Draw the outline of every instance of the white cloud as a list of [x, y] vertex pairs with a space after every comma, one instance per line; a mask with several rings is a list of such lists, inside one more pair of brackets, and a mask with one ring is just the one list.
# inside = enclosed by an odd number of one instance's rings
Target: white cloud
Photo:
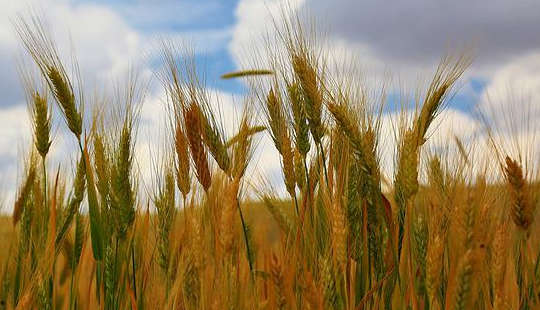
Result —
[[20, 154], [25, 154], [25, 150], [29, 150], [29, 143], [31, 135], [31, 130], [28, 119], [28, 114], [25, 105], [19, 105], [0, 110], [0, 144], [0, 197], [3, 193], [7, 198], [0, 198], [0, 202], [6, 203], [9, 208], [15, 192], [18, 168], [23, 162], [18, 160]]
[[[114, 11], [103, 6], [87, 4], [75, 4], [66, 0], [50, 1], [45, 4], [38, 1], [7, 1], [0, 1], [1, 10], [0, 18], [0, 65], [3, 69], [0, 75], [1, 85], [7, 85], [5, 100], [0, 106], [0, 166], [2, 174], [2, 183], [8, 193], [7, 203], [9, 208], [15, 190], [17, 177], [22, 159], [30, 147], [31, 129], [23, 94], [20, 88], [14, 60], [16, 55], [23, 52], [12, 25], [19, 13], [26, 16], [33, 13], [43, 14], [44, 19], [57, 42], [62, 56], [69, 61], [72, 46], [76, 47], [75, 53], [80, 61], [84, 80], [90, 85], [102, 84], [128, 72], [130, 62], [140, 61], [142, 54], [139, 34], [128, 26]], [[74, 153], [69, 151], [73, 145], [73, 140], [66, 137], [63, 130], [55, 130], [50, 155], [50, 167], [58, 162], [69, 163], [68, 154]], [[56, 123], [64, 127], [56, 113]], [[92, 91], [91, 86], [87, 91]]]
[[501, 148], [502, 156], [509, 155], [515, 159], [522, 158], [522, 164], [530, 167], [529, 172], [537, 173], [538, 163], [540, 156], [540, 107], [540, 50], [523, 56], [516, 57], [496, 70], [481, 96], [479, 107], [493, 131], [493, 138], [496, 144]]
[[[540, 124], [540, 45], [535, 30], [539, 25], [537, 2], [526, 0], [515, 6], [505, 1], [496, 1], [487, 7], [480, 2], [470, 6], [437, 4], [419, 0], [389, 8], [376, 1], [359, 2], [344, 0], [339, 2], [315, 1], [294, 1], [291, 6], [293, 14], [300, 11], [307, 12], [321, 28], [330, 30], [320, 43], [329, 56], [328, 66], [357, 67], [349, 71], [361, 76], [355, 80], [365, 82], [368, 76], [368, 89], [377, 88], [381, 80], [392, 74], [398, 83], [387, 85], [390, 93], [405, 89], [415, 89], [420, 85], [426, 85], [437, 64], [437, 59], [451, 48], [468, 44], [474, 49], [475, 62], [462, 79], [459, 94], [473, 101], [478, 101], [480, 109], [500, 110], [489, 117], [510, 119], [521, 128], [519, 132], [508, 131], [498, 139], [510, 145], [513, 137], [527, 148], [535, 150], [528, 153], [540, 154], [540, 147], [534, 137], [540, 134], [534, 124]], [[229, 49], [239, 69], [263, 63], [260, 59], [266, 57], [264, 39], [277, 41], [272, 16], [280, 25], [281, 11], [287, 1], [241, 0], [236, 9], [237, 21]], [[477, 159], [484, 162], [489, 158], [493, 159], [493, 151], [486, 143], [487, 137], [483, 123], [474, 115], [454, 109], [450, 106], [439, 117], [433, 126], [426, 149], [438, 149], [455, 144], [454, 135], [473, 148]], [[383, 168], [390, 177], [393, 173], [393, 160], [395, 153], [395, 142], [390, 124], [395, 115], [387, 114], [384, 119], [383, 135], [386, 139], [381, 145]], [[470, 78], [488, 82], [485, 90], [473, 89]], [[431, 18], [443, 11], [444, 18]], [[443, 5], [447, 10], [436, 11]], [[494, 102], [504, 107], [493, 107]], [[506, 130], [500, 121], [497, 125]], [[492, 101], [486, 100], [488, 93]]]
[[482, 1], [457, 0], [452, 2], [423, 0], [397, 1], [389, 3], [373, 0], [340, 0], [334, 1], [312, 0], [307, 3], [310, 10], [323, 26], [328, 26], [333, 36], [339, 37], [348, 41], [366, 44], [377, 55], [389, 63], [409, 63], [417, 66], [432, 63], [450, 48], [466, 45], [478, 51], [476, 65], [496, 66], [510, 57], [540, 48], [540, 40], [536, 31], [540, 26], [540, 2], [533, 0], [525, 0], [510, 2], [504, 0]]
[[[240, 0], [235, 10], [236, 23], [232, 29], [215, 29], [181, 32], [153, 29], [153, 33], [140, 33], [127, 18], [145, 10], [141, 3], [133, 11], [123, 11], [116, 6], [107, 4], [75, 3], [69, 0], [51, 0], [44, 4], [37, 0], [18, 1], [0, 0], [0, 65], [3, 69], [0, 73], [0, 91], [10, 103], [0, 103], [0, 169], [6, 188], [15, 188], [18, 150], [22, 147], [27, 147], [30, 135], [25, 106], [20, 103], [22, 96], [17, 87], [18, 83], [11, 56], [18, 52], [18, 41], [12, 29], [10, 19], [31, 6], [44, 11], [61, 49], [69, 56], [70, 44], [68, 39], [70, 34], [86, 81], [90, 85], [102, 85], [117, 77], [125, 76], [130, 64], [144, 63], [147, 55], [154, 52], [150, 37], [155, 34], [195, 44], [194, 53], [220, 51], [229, 39], [228, 51], [239, 68], [260, 64], [265, 55], [265, 40], [278, 40], [273, 33], [275, 19], [281, 18], [281, 10], [289, 8], [296, 12], [301, 8], [312, 6], [312, 2], [303, 0]], [[330, 35], [323, 43], [331, 58], [330, 65], [346, 63], [345, 58], [358, 61], [362, 74], [369, 77], [389, 71], [398, 75], [401, 81], [411, 82], [412, 87], [418, 85], [418, 76], [424, 76], [425, 68], [434, 68], [433, 57], [412, 57], [410, 52], [402, 59], [397, 56], [399, 49], [381, 52], [390, 43], [401, 42], [399, 38], [386, 38], [392, 42], [385, 42], [385, 36], [377, 37], [384, 42], [374, 42], [371, 37], [363, 40], [351, 38], [350, 31], [368, 31], [373, 34], [377, 29], [351, 27], [346, 34], [341, 27], [335, 33], [332, 25], [322, 24], [330, 29]], [[469, 75], [487, 80], [487, 87], [481, 98], [481, 105], [489, 106], [485, 95], [499, 93], [496, 102], [508, 95], [503, 91], [510, 85], [520, 91], [526, 91], [533, 111], [534, 122], [539, 123], [540, 81], [540, 55], [532, 44], [536, 41], [532, 40], [524, 45], [523, 52], [518, 47], [507, 53], [516, 57], [503, 57], [508, 62], [492, 63], [488, 69], [473, 68]], [[145, 180], [150, 180], [151, 163], [149, 150], [155, 150], [163, 140], [160, 132], [163, 128], [164, 114], [159, 92], [152, 90], [151, 96], [144, 102], [137, 151], [139, 164]], [[440, 115], [429, 144], [434, 147], [451, 143], [454, 134], [466, 141], [481, 141], [481, 123], [469, 114], [452, 109], [448, 109]], [[256, 178], [259, 173], [274, 180], [274, 184], [282, 188], [279, 157], [266, 133], [261, 140], [254, 161], [256, 169], [248, 172]], [[227, 130], [231, 131], [241, 110], [242, 100], [222, 91], [210, 90], [213, 98], [220, 101]], [[69, 153], [71, 140], [58, 132], [52, 150], [52, 160], [62, 160], [62, 154]], [[384, 154], [384, 169], [390, 169], [395, 149], [395, 141], [388, 140], [380, 151]], [[162, 10], [151, 10], [134, 22], [149, 25], [161, 16]], [[524, 100], [507, 110], [507, 115], [516, 116], [512, 109], [522, 111]], [[535, 133], [529, 130], [520, 134], [525, 141]], [[501, 12], [504, 4], [499, 0], [492, 11]], [[344, 11], [348, 6], [332, 4], [334, 10]], [[318, 15], [324, 24], [335, 22], [335, 18], [323, 19]], [[524, 14], [525, 24], [537, 23]], [[384, 124], [390, 124], [391, 115], [384, 115]], [[383, 132], [385, 137], [391, 137], [389, 129], [385, 128]], [[333, 16], [344, 12], [328, 12]], [[503, 26], [509, 21], [500, 20]], [[146, 75], [150, 68], [144, 67]], [[205, 12], [198, 10], [195, 15]]]
[[[76, 54], [81, 64], [95, 75], [104, 79], [123, 74], [129, 69], [129, 64], [141, 61], [144, 51], [140, 35], [123, 21], [120, 16], [110, 9], [96, 5], [86, 4], [75, 6], [61, 6], [52, 12], [48, 20], [64, 20], [52, 26], [58, 33], [57, 38], [64, 41], [70, 34], [76, 49]], [[68, 31], [60, 31], [64, 28]]]
[[[225, 47], [225, 43], [230, 37], [230, 29], [201, 29], [183, 32], [157, 28], [149, 33], [144, 33], [134, 27], [138, 20], [128, 20], [130, 14], [122, 11], [115, 5], [104, 3], [77, 2], [70, 0], [52, 0], [45, 3], [37, 0], [14, 1], [8, 0], [0, 0], [0, 67], [4, 68], [0, 74], [0, 90], [6, 100], [0, 103], [0, 184], [9, 192], [7, 205], [12, 200], [21, 157], [24, 153], [16, 147], [23, 144], [28, 150], [31, 134], [29, 122], [13, 60], [22, 50], [12, 25], [18, 14], [26, 16], [33, 14], [42, 15], [58, 46], [61, 56], [69, 67], [69, 60], [73, 51], [79, 63], [87, 95], [111, 91], [111, 82], [124, 80], [133, 65], [137, 65], [144, 77], [151, 75], [149, 57], [157, 53], [158, 40], [165, 38], [181, 42], [194, 47], [191, 52], [198, 54], [204, 52], [214, 52]], [[164, 116], [160, 109], [159, 96], [153, 95], [143, 105], [140, 139], [141, 172], [147, 178], [150, 165], [147, 146], [156, 146], [158, 142], [156, 138]], [[65, 126], [56, 112], [55, 119], [58, 125], [50, 152], [49, 168], [61, 162], [64, 172], [70, 172], [69, 167], [76, 158], [69, 158], [67, 154], [76, 154], [76, 147], [70, 133], [65, 133]], [[91, 114], [91, 100], [86, 103], [87, 114]], [[202, 4], [198, 7], [201, 14], [209, 8]], [[148, 12], [153, 19], [158, 17], [153, 12]], [[153, 21], [159, 26], [165, 26], [158, 21]], [[142, 11], [142, 4], [136, 9]], [[143, 131], [148, 131], [146, 138]]]
[[26, 106], [22, 105], [16, 105], [16, 106], [0, 110], [0, 123], [3, 127], [2, 130], [2, 135], [0, 135], [0, 150], [3, 150], [2, 155], [11, 156], [17, 156], [17, 144], [20, 143], [22, 144], [28, 142], [31, 135], [31, 129]]
[[536, 119], [540, 118], [540, 78], [540, 51], [536, 51], [523, 56], [514, 57], [512, 60], [500, 66], [493, 74], [489, 82], [481, 95], [481, 109], [500, 109], [500, 105], [511, 105], [520, 112], [524, 110], [531, 109], [526, 113], [533, 114], [531, 116]]
[[293, 13], [303, 6], [304, 0], [292, 0], [288, 1], [280, 0], [240, 0], [236, 8], [235, 13], [237, 20], [233, 30], [233, 34], [229, 46], [229, 51], [238, 67], [249, 66], [257, 64], [265, 64], [264, 59], [267, 59], [266, 50], [267, 46], [279, 48], [280, 44], [271, 44], [278, 40], [274, 31], [276, 25], [281, 26], [280, 20], [283, 16], [282, 12], [289, 13]]
[[[178, 42], [185, 45], [189, 49], [185, 52], [191, 52], [195, 54], [206, 54], [213, 53], [224, 50], [231, 37], [232, 31], [230, 28], [225, 28], [221, 29], [210, 29], [186, 31], [162, 32], [146, 36], [146, 42], [156, 42], [156, 38], [169, 40], [173, 42]], [[183, 45], [179, 46], [183, 48]]]

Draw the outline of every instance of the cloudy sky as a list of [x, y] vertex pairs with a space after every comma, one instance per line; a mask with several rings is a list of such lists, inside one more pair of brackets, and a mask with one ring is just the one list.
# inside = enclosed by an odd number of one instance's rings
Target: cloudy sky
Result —
[[[13, 30], [12, 21], [19, 14], [27, 14], [30, 10], [43, 13], [62, 51], [75, 50], [86, 82], [91, 85], [106, 84], [126, 73], [132, 64], [140, 64], [142, 72], [151, 75], [156, 43], [161, 38], [170, 38], [191, 45], [200, 69], [204, 71], [211, 92], [222, 104], [226, 115], [240, 110], [244, 88], [240, 82], [219, 80], [219, 74], [238, 69], [250, 61], [247, 52], [258, 48], [257, 41], [272, 28], [272, 14], [277, 17], [283, 2], [276, 0], [103, 0], [98, 1], [76, 0], [0, 0], [0, 176], [0, 189], [4, 194], [3, 201], [11, 201], [21, 164], [15, 159], [28, 148], [30, 132], [26, 107], [15, 65], [22, 51]], [[439, 139], [443, 141], [454, 133], [466, 140], [477, 133], [481, 124], [472, 112], [473, 107], [499, 102], [515, 113], [532, 106], [532, 116], [539, 116], [540, 95], [540, 0], [464, 0], [444, 1], [422, 0], [397, 1], [361, 0], [293, 0], [288, 4], [292, 9], [307, 12], [327, 33], [325, 45], [333, 55], [353, 55], [367, 74], [380, 75], [389, 72], [403, 81], [417, 81], [427, 72], [432, 72], [441, 56], [452, 49], [466, 48], [474, 51], [475, 60], [461, 84], [460, 90], [442, 116], [437, 128], [446, 135]], [[151, 88], [143, 109], [138, 148], [142, 173], [147, 176], [148, 156], [162, 117], [161, 90], [156, 86]], [[270, 154], [266, 139], [259, 144], [258, 166], [262, 172], [276, 176], [280, 165]], [[71, 146], [58, 128], [53, 147], [53, 158], [63, 159]], [[507, 101], [509, 89], [519, 92], [521, 100]], [[526, 137], [536, 132], [521, 132]]]

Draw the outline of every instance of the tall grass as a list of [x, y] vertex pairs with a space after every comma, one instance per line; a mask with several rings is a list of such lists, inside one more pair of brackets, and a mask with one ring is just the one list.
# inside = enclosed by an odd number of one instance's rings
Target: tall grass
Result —
[[[396, 171], [392, 179], [385, 176], [382, 158], [382, 123], [385, 86], [381, 84], [380, 96], [370, 97], [364, 85], [334, 83], [343, 77], [332, 76], [323, 54], [318, 52], [297, 19], [290, 19], [280, 33], [283, 54], [271, 55], [272, 68], [238, 71], [223, 78], [249, 78], [253, 86], [235, 129], [226, 128], [219, 109], [212, 101], [195, 65], [170, 43], [162, 44], [162, 68], [156, 74], [163, 88], [168, 116], [163, 150], [154, 168], [155, 181], [144, 195], [137, 172], [137, 130], [145, 89], [133, 74], [104, 106], [94, 103], [93, 117], [85, 117], [85, 88], [76, 70], [72, 75], [60, 60], [56, 46], [39, 18], [20, 19], [15, 27], [26, 49], [40, 71], [45, 90], [24, 78], [34, 134], [32, 150], [24, 161], [24, 172], [13, 207], [12, 224], [17, 233], [2, 242], [10, 249], [0, 263], [0, 309], [438, 309], [537, 309], [540, 305], [540, 252], [536, 207], [539, 202], [537, 172], [494, 139], [490, 140], [497, 156], [484, 160], [499, 172], [488, 179], [488, 171], [476, 167], [468, 146], [458, 139], [455, 154], [422, 151], [437, 119], [471, 61], [466, 55], [442, 58], [423, 97], [419, 96], [412, 122], [396, 124], [399, 139], [395, 153]], [[80, 148], [72, 152], [78, 159], [73, 178], [47, 166], [46, 157], [51, 145], [52, 99]], [[286, 197], [281, 198], [271, 186], [254, 187], [250, 176], [256, 144], [264, 133], [270, 136], [279, 157]]]

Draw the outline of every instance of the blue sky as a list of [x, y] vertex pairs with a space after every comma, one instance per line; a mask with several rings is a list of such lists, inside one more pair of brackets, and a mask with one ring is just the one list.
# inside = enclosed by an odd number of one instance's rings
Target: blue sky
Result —
[[[242, 104], [242, 95], [246, 89], [241, 81], [219, 80], [220, 74], [240, 69], [247, 63], [255, 62], [252, 51], [263, 53], [261, 40], [267, 33], [272, 40], [272, 18], [279, 20], [279, 11], [285, 4], [294, 10], [308, 14], [327, 34], [321, 45], [332, 57], [331, 63], [338, 63], [346, 57], [354, 57], [364, 76], [373, 77], [370, 87], [379, 87], [379, 80], [391, 74], [393, 82], [389, 88], [389, 102], [385, 121], [388, 125], [398, 109], [399, 85], [422, 89], [441, 57], [450, 50], [471, 49], [476, 59], [465, 75], [455, 96], [439, 119], [437, 127], [441, 134], [433, 143], [446, 143], [455, 135], [468, 142], [477, 137], [481, 124], [473, 112], [475, 108], [488, 109], [496, 102], [501, 111], [520, 111], [532, 104], [532, 118], [540, 120], [540, 2], [535, 0], [481, 0], [477, 1], [457, 0], [450, 2], [426, 0], [394, 1], [364, 0], [153, 0], [19, 0], [0, 0], [0, 58], [0, 166], [0, 191], [8, 202], [13, 194], [20, 166], [16, 159], [28, 149], [30, 134], [25, 106], [14, 62], [22, 52], [10, 22], [20, 13], [27, 14], [30, 8], [44, 12], [60, 48], [68, 54], [71, 39], [87, 82], [92, 85], [108, 85], [113, 78], [123, 75], [131, 64], [139, 64], [144, 72], [151, 74], [157, 67], [156, 46], [160, 39], [165, 38], [192, 46], [198, 69], [205, 74], [208, 89], [222, 105], [229, 125]], [[154, 147], [156, 132], [163, 117], [160, 86], [157, 82], [152, 88], [143, 107], [146, 113], [140, 135], [141, 169], [148, 166], [148, 150]], [[259, 144], [257, 173], [271, 175], [279, 179], [279, 162], [275, 160], [269, 140], [265, 137]], [[56, 161], [70, 163], [64, 154], [69, 153], [70, 145], [59, 122], [53, 147]], [[526, 95], [527, 100], [515, 103], [508, 100], [510, 89]], [[384, 156], [392, 157], [393, 142], [389, 142]], [[536, 131], [523, 134], [533, 135]]]
[[228, 51], [228, 44], [232, 35], [232, 29], [236, 23], [235, 11], [238, 1], [221, 0], [196, 1], [192, 0], [186, 1], [137, 1], [129, 0], [107, 1], [103, 0], [98, 1], [76, 0], [73, 5], [102, 5], [113, 10], [124, 19], [126, 23], [139, 32], [147, 36], [156, 38], [169, 35], [182, 36], [182, 40], [194, 45], [194, 48], [201, 48], [201, 53], [195, 54], [197, 66], [206, 75], [209, 86], [235, 93], [241, 93], [245, 90], [242, 84], [236, 80], [230, 81], [224, 81], [218, 78], [223, 73], [235, 70], [236, 66]]

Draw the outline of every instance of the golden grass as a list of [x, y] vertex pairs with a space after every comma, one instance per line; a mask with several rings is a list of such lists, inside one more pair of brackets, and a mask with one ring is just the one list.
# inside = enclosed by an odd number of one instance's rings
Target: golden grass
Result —
[[[384, 176], [380, 153], [382, 105], [379, 99], [369, 98], [363, 84], [348, 88], [332, 84], [324, 59], [304, 36], [301, 21], [292, 18], [280, 33], [287, 55], [271, 55], [272, 71], [251, 70], [225, 75], [229, 78], [275, 73], [271, 81], [257, 80], [233, 132], [225, 131], [219, 108], [210, 104], [208, 91], [190, 60], [178, 61], [179, 53], [172, 44], [163, 43], [163, 69], [158, 75], [165, 91], [169, 117], [152, 184], [139, 185], [136, 148], [136, 130], [144, 89], [132, 78], [106, 108], [96, 108], [90, 127], [84, 118], [84, 87], [72, 87], [72, 76], [66, 72], [53, 43], [39, 19], [20, 20], [16, 28], [27, 51], [32, 56], [79, 147], [70, 154], [79, 159], [72, 178], [54, 169], [51, 175], [45, 159], [50, 143], [51, 112], [45, 94], [27, 95], [35, 131], [32, 151], [27, 157], [12, 216], [0, 218], [0, 277], [0, 309], [393, 309], [537, 309], [540, 305], [540, 227], [536, 207], [539, 203], [540, 183], [533, 163], [505, 155], [516, 153], [491, 141], [497, 156], [476, 164], [463, 141], [456, 138], [456, 154], [435, 152], [425, 159], [424, 147], [434, 122], [471, 60], [466, 56], [443, 58], [410, 121], [397, 124], [398, 144], [395, 153], [396, 170], [392, 182]], [[269, 134], [278, 153], [287, 199], [280, 199], [271, 185], [254, 186], [248, 174], [258, 137]], [[494, 171], [475, 169], [477, 164], [492, 166]], [[26, 87], [28, 94], [38, 94], [30, 82]], [[497, 172], [488, 184], [488, 172]], [[424, 170], [428, 176], [424, 182], [420, 176]], [[457, 155], [457, 162], [450, 161], [450, 155]], [[39, 164], [35, 151], [42, 156]]]

